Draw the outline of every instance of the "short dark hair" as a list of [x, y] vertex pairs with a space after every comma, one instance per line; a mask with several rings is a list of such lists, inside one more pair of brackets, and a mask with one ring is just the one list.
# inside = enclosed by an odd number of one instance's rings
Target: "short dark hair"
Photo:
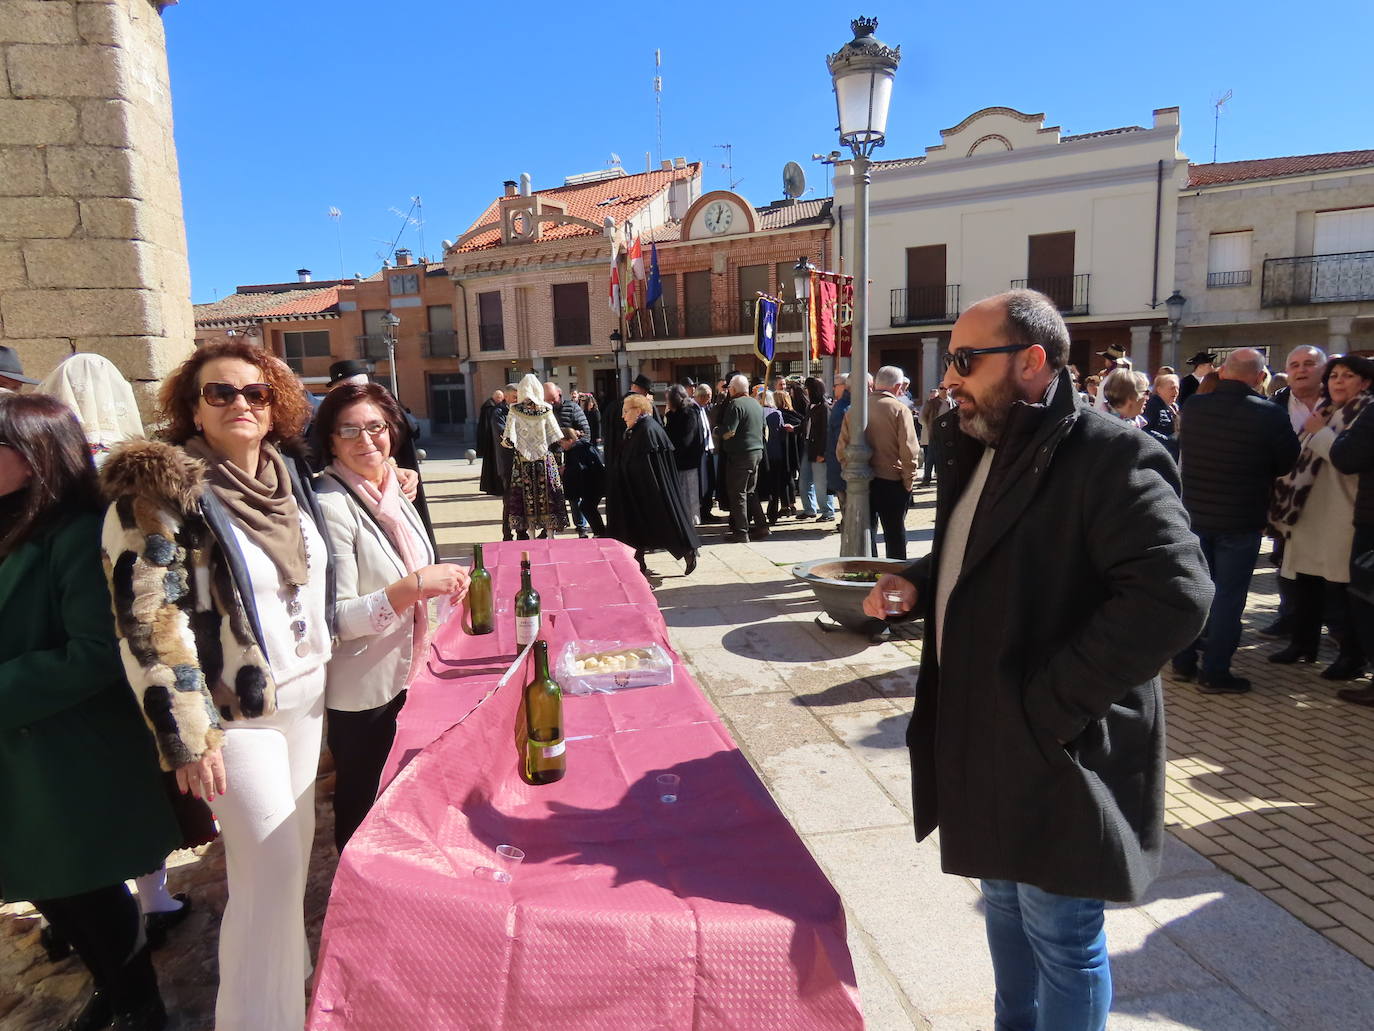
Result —
[[272, 444], [296, 437], [302, 433], [309, 419], [310, 409], [303, 384], [286, 363], [271, 353], [247, 341], [229, 340], [206, 344], [197, 349], [164, 381], [159, 394], [159, 415], [167, 424], [161, 435], [172, 443], [182, 444], [198, 433], [194, 420], [200, 397], [199, 372], [208, 362], [226, 358], [240, 360], [259, 368], [265, 381], [273, 388], [272, 425], [265, 439]]
[[1057, 372], [1065, 367], [1069, 359], [1070, 342], [1068, 330], [1055, 302], [1044, 294], [1034, 290], [1018, 289], [1003, 294], [1006, 317], [1004, 332], [1009, 343], [1041, 346], [1045, 352], [1050, 370]]
[[1329, 398], [1328, 383], [1331, 375], [1336, 367], [1344, 366], [1358, 377], [1374, 382], [1374, 361], [1360, 355], [1333, 355], [1328, 361], [1323, 371], [1322, 382], [1323, 393]]
[[358, 403], [371, 402], [381, 411], [390, 433], [391, 454], [395, 455], [408, 434], [408, 424], [399, 405], [387, 389], [379, 384], [371, 383], [364, 384], [346, 383], [334, 388], [320, 403], [311, 432], [311, 444], [321, 464], [327, 464], [334, 456], [332, 449], [333, 433], [344, 410]]
[[95, 469], [88, 441], [76, 416], [63, 402], [48, 394], [0, 394], [0, 441], [22, 457], [31, 470], [31, 476], [20, 492], [24, 496], [20, 510], [0, 537], [0, 557], [7, 556], [32, 537], [38, 528], [53, 526], [69, 514], [100, 511], [102, 504]]
[[690, 398], [687, 389], [681, 384], [675, 383], [668, 388], [666, 395], [667, 407], [673, 411], [679, 411], [689, 402]]

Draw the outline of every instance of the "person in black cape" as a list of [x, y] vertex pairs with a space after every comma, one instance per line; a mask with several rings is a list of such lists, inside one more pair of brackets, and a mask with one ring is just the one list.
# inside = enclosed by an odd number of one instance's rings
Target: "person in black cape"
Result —
[[627, 427], [607, 471], [607, 528], [609, 536], [633, 547], [641, 570], [647, 574], [643, 553], [650, 550], [666, 550], [676, 558], [685, 561], [685, 573], [690, 574], [695, 568], [700, 541], [683, 502], [679, 487], [673, 446], [662, 426], [653, 417], [651, 399], [642, 395], [630, 395], [624, 399], [621, 415]]
[[497, 388], [481, 406], [476, 431], [475, 449], [482, 464], [480, 475], [479, 486], [483, 493], [498, 496], [505, 496], [505, 486], [494, 450], [495, 445], [492, 429], [492, 422], [497, 408], [505, 403], [504, 392]]

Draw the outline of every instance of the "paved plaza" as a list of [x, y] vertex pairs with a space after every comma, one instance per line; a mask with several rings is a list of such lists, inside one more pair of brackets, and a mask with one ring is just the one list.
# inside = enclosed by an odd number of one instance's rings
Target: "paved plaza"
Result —
[[[1334, 687], [1309, 667], [1277, 667], [1262, 660], [1274, 646], [1253, 632], [1273, 617], [1275, 575], [1266, 563], [1256, 577], [1237, 671], [1256, 683], [1249, 696], [1203, 696], [1188, 684], [1169, 683], [1170, 776], [1166, 870], [1142, 905], [1111, 907], [1107, 921], [1118, 995], [1110, 1028], [1218, 1031], [1314, 1031], [1369, 1027], [1374, 1002], [1374, 712], [1334, 701]], [[652, 581], [673, 640], [770, 791], [835, 884], [847, 905], [851, 944], [868, 1027], [875, 1030], [991, 1031], [991, 976], [976, 883], [941, 873], [936, 841], [914, 842], [904, 731], [912, 703], [920, 643], [914, 634], [877, 646], [849, 633], [824, 634], [813, 623], [819, 609], [809, 589], [789, 575], [794, 562], [836, 554], [840, 537], [828, 526], [783, 520], [768, 541], [722, 544], [723, 528], [704, 527], [707, 545], [691, 578], [666, 554], [649, 555]], [[156, 957], [176, 1029], [192, 1031], [212, 1028], [215, 930], [223, 903], [223, 852], [217, 843], [173, 857], [172, 889], [193, 891], [198, 909]], [[0, 908], [0, 1029], [47, 1028], [85, 996], [85, 975], [73, 960], [48, 965], [39, 949], [33, 912], [21, 904]], [[426, 478], [442, 552], [466, 560], [472, 542], [492, 540], [500, 502], [477, 492], [478, 466], [452, 459], [427, 462]], [[326, 771], [321, 778], [320, 822], [308, 909], [313, 939], [317, 938], [334, 862]], [[935, 495], [922, 490], [908, 521], [913, 556], [929, 549]]]

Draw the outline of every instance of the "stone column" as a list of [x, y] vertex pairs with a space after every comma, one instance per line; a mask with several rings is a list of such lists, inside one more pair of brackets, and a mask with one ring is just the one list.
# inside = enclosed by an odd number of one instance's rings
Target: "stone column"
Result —
[[17, 350], [29, 375], [43, 376], [70, 352], [91, 351], [110, 357], [131, 380], [147, 419], [159, 381], [191, 351], [194, 331], [180, 186], [172, 130], [172, 109], [160, 3], [149, 0], [3, 0], [0, 4], [0, 342]]
[[940, 338], [936, 336], [921, 338], [921, 395], [917, 399], [919, 403], [923, 403], [930, 390], [939, 386], [942, 379], [943, 371], [940, 367]]
[[1142, 372], [1149, 376], [1153, 375], [1154, 370], [1149, 368], [1149, 345], [1152, 328], [1150, 325], [1134, 325], [1129, 328], [1131, 340], [1128, 355], [1134, 370]]
[[1328, 319], [1328, 339], [1326, 351], [1328, 355], [1344, 354], [1348, 350], [1349, 336], [1353, 328], [1354, 316], [1333, 316]]

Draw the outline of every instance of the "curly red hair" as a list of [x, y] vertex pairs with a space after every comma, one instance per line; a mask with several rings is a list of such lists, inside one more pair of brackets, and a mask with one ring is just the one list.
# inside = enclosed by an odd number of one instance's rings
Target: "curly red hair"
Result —
[[182, 444], [198, 433], [194, 420], [200, 396], [199, 372], [207, 363], [220, 359], [236, 359], [254, 366], [262, 372], [263, 380], [273, 388], [274, 398], [271, 408], [272, 425], [265, 439], [273, 445], [299, 436], [310, 419], [311, 408], [302, 383], [286, 363], [271, 353], [245, 341], [232, 340], [206, 344], [199, 348], [163, 382], [159, 393], [158, 416], [167, 424], [161, 435], [174, 444]]

